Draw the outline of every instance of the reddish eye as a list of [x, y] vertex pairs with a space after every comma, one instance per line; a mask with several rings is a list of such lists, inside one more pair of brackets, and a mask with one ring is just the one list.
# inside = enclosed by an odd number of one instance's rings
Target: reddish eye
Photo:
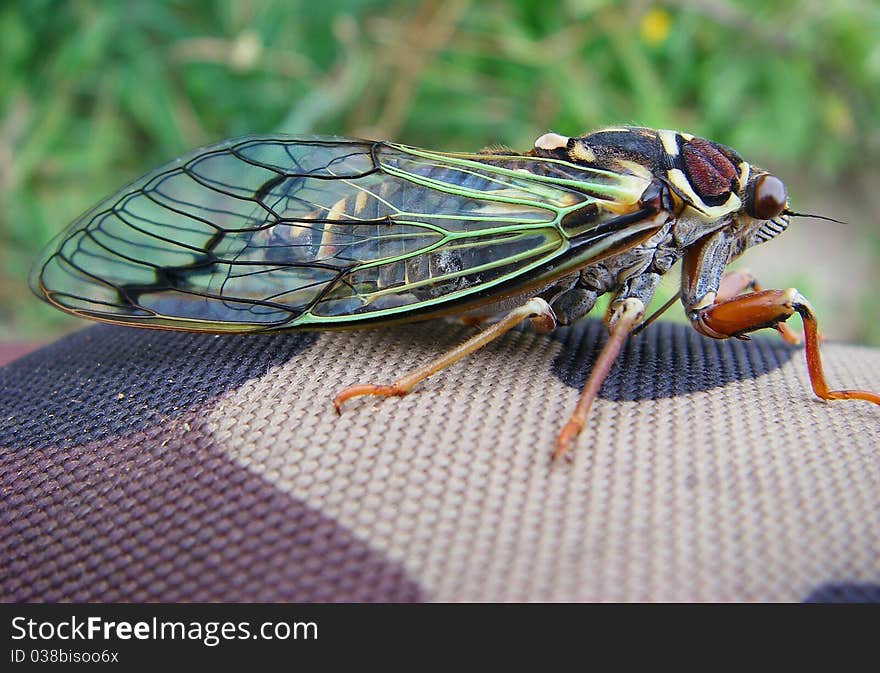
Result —
[[772, 175], [766, 174], [757, 178], [752, 185], [752, 193], [746, 211], [753, 217], [760, 220], [769, 220], [777, 216], [785, 209], [787, 200], [786, 190], [783, 181]]

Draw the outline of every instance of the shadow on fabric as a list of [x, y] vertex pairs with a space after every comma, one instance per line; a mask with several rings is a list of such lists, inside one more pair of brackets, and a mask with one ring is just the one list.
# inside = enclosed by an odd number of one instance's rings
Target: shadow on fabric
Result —
[[[137, 329], [105, 325], [97, 325], [65, 337], [0, 369], [0, 418], [7, 419], [0, 431], [0, 447], [45, 446], [61, 443], [86, 443], [134, 432], [159, 421], [177, 417], [185, 411], [264, 373], [268, 368], [286, 361], [314, 344], [318, 335], [309, 333], [266, 335], [217, 335]], [[105, 400], [117, 400], [118, 404], [108, 404]]]
[[[599, 397], [617, 401], [632, 401], [663, 398], [721, 387], [735, 381], [759, 377], [779, 368], [801, 352], [800, 348], [789, 345], [774, 337], [755, 336], [747, 341], [737, 339], [715, 340], [700, 335], [687, 325], [660, 322], [653, 325], [643, 333], [629, 339], [600, 390]], [[566, 385], [581, 390], [607, 336], [604, 325], [598, 320], [587, 320], [571, 328], [558, 330], [551, 335], [560, 341], [562, 348], [554, 362], [554, 374]]]
[[[305, 333], [221, 336], [98, 325], [63, 338], [0, 369], [0, 446], [12, 448], [86, 443], [131, 433], [176, 416], [260, 375], [315, 345], [319, 334]], [[628, 341], [600, 391], [600, 397], [613, 400], [656, 399], [716, 388], [737, 380], [759, 377], [781, 366], [800, 351], [772, 338], [756, 337], [750, 341], [706, 339], [684, 325], [660, 323]], [[580, 390], [607, 335], [600, 320], [586, 320], [571, 328], [559, 329], [548, 337], [562, 345], [553, 365], [553, 373], [566, 385]], [[432, 331], [403, 328], [392, 328], [392, 338], [432, 339]], [[457, 324], [456, 328], [464, 338], [473, 332]]]

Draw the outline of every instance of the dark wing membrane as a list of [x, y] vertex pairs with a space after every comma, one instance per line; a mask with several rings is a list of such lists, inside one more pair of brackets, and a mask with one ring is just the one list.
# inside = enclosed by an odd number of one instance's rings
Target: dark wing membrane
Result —
[[216, 332], [342, 326], [365, 321], [398, 320], [415, 311], [444, 307], [541, 268], [570, 247], [570, 237], [562, 223], [578, 212], [589, 213], [590, 226], [598, 226], [632, 207], [645, 187], [644, 179], [578, 168], [570, 164], [517, 156], [447, 155], [382, 143], [329, 137], [275, 137], [245, 137], [197, 150], [133, 182], [70, 225], [44, 252], [31, 275], [33, 290], [62, 309], [88, 318], [156, 327]]

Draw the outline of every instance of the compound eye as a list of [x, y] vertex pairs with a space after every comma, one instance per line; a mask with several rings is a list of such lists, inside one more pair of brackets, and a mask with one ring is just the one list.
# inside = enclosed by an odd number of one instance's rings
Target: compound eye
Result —
[[786, 208], [787, 196], [784, 183], [778, 178], [768, 173], [757, 178], [753, 184], [751, 198], [746, 212], [757, 220], [769, 220], [775, 218]]

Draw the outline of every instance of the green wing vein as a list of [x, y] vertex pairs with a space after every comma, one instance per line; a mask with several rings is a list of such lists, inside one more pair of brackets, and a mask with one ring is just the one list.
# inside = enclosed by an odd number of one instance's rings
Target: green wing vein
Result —
[[519, 155], [443, 154], [398, 145], [332, 137], [253, 136], [201, 148], [138, 179], [76, 220], [49, 245], [31, 272], [33, 290], [64, 310], [95, 319], [158, 327], [212, 332], [355, 326], [365, 322], [397, 321], [427, 311], [443, 311], [541, 277], [572, 244], [562, 220], [575, 211], [589, 213], [587, 230], [609, 221], [637, 202], [645, 186], [640, 178]]

